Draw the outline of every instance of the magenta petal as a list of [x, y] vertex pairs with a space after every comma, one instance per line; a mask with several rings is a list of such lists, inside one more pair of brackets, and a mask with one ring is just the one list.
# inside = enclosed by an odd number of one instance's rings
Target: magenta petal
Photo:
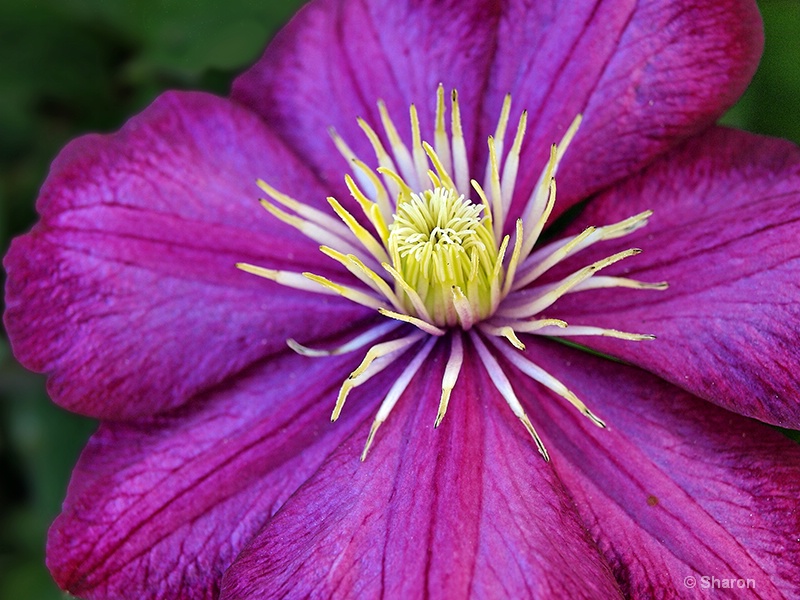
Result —
[[342, 299], [291, 290], [237, 270], [238, 261], [301, 270], [324, 260], [316, 245], [265, 212], [258, 203], [257, 177], [264, 177], [310, 202], [324, 202], [325, 193], [306, 169], [270, 133], [258, 117], [233, 103], [204, 94], [167, 94], [113, 135], [84, 137], [68, 145], [54, 163], [37, 204], [42, 220], [31, 233], [16, 240], [4, 262], [8, 273], [5, 322], [17, 357], [31, 369], [50, 374], [49, 389], [56, 403], [89, 416], [118, 419], [172, 408], [271, 352], [285, 348], [285, 338], [302, 334], [304, 343], [342, 330], [348, 322], [363, 317], [366, 311]]
[[597, 325], [657, 335], [656, 341], [634, 343], [604, 338], [582, 338], [580, 342], [637, 364], [694, 393], [731, 410], [785, 427], [800, 428], [800, 376], [796, 367], [800, 362], [796, 336], [800, 315], [797, 291], [800, 269], [800, 150], [786, 142], [719, 128], [685, 146], [641, 175], [595, 200], [580, 220], [582, 224], [607, 224], [651, 207], [655, 212], [648, 226], [614, 243], [600, 244], [580, 256], [582, 263], [625, 246], [644, 248], [644, 253], [626, 262], [628, 276], [647, 281], [668, 281], [671, 287], [665, 291], [586, 291], [566, 297], [552, 308], [552, 314], [575, 324]]
[[503, 94], [511, 93], [519, 111], [525, 108], [533, 115], [522, 163], [536, 168], [522, 169], [519, 190], [526, 198], [548, 157], [549, 145], [559, 140], [575, 115], [584, 114], [583, 123], [559, 170], [558, 183], [560, 210], [633, 172], [680, 141], [708, 126], [741, 96], [755, 71], [763, 44], [762, 22], [753, 0], [645, 1], [622, 0], [598, 2], [594, 0], [532, 3], [524, 0], [505, 1], [497, 35], [497, 46], [481, 122], [485, 129], [495, 123]]
[[504, 404], [481, 367], [469, 356], [446, 417], [439, 430], [432, 427], [439, 398], [443, 359], [441, 355], [429, 362], [429, 377], [417, 377], [381, 429], [365, 463], [358, 458], [368, 431], [369, 418], [286, 504], [240, 556], [223, 580], [222, 598], [238, 600], [281, 597], [344, 598], [540, 598], [621, 597], [617, 584], [576, 514], [574, 504], [549, 465], [536, 454], [528, 434]]
[[362, 159], [372, 163], [375, 155], [355, 119], [362, 116], [378, 130], [380, 123], [376, 102], [383, 98], [403, 137], [409, 134], [408, 113], [410, 104], [416, 103], [424, 131], [431, 132], [434, 125], [435, 91], [439, 83], [459, 91], [466, 132], [474, 132], [480, 96], [492, 56], [496, 10], [488, 0], [460, 3], [425, 0], [413, 3], [393, 0], [346, 1], [342, 0], [318, 0], [304, 7], [270, 44], [259, 62], [235, 81], [232, 96], [262, 114], [272, 127], [332, 186], [337, 186], [342, 198], [350, 196], [341, 179], [350, 166], [337, 153], [327, 133], [332, 125]]
[[97, 599], [216, 598], [221, 575], [251, 537], [296, 488], [300, 486], [363, 417], [363, 409], [355, 402], [334, 426], [328, 421], [339, 383], [355, 365], [353, 356], [314, 360], [290, 354], [198, 399], [190, 409], [183, 407], [170, 414], [135, 423], [102, 425], [90, 442], [74, 472], [63, 511], [50, 530], [47, 563], [60, 586], [81, 597]]
[[797, 540], [800, 522], [797, 500], [800, 495], [800, 446], [769, 427], [723, 410], [686, 393], [639, 369], [616, 364], [550, 342], [533, 343], [528, 356], [566, 384], [608, 424], [607, 429], [599, 429], [561, 400], [520, 376], [515, 382], [537, 399], [530, 409], [537, 414], [535, 422], [551, 452], [553, 467], [574, 498], [579, 511], [613, 569], [627, 598], [665, 597], [695, 597], [684, 585], [684, 578], [694, 576], [701, 592], [701, 577], [755, 582], [753, 598], [795, 598], [800, 585], [800, 545]]
[[530, 115], [517, 198], [527, 195], [547, 160], [550, 144], [558, 141], [577, 114], [585, 114], [584, 124], [562, 167], [558, 199], [562, 208], [636, 170], [683, 139], [709, 125], [742, 94], [755, 69], [763, 44], [760, 15], [753, 0], [664, 1], [656, 2], [573, 0], [531, 3], [523, 0], [458, 2], [364, 0], [359, 2], [316, 0], [305, 7], [268, 47], [260, 61], [234, 83], [233, 97], [257, 111], [331, 186], [341, 186], [341, 171], [347, 167], [344, 160], [330, 160], [335, 151], [325, 131], [333, 125], [361, 157], [372, 162], [372, 152], [355, 120], [360, 115], [380, 130], [375, 102], [382, 97], [407, 141], [410, 137], [406, 117], [411, 102], [420, 109], [423, 132], [431, 136], [435, 90], [438, 83], [458, 90], [464, 115], [467, 143], [477, 178], [483, 177], [487, 136], [494, 132], [505, 94], [513, 94], [512, 123], [525, 108]]

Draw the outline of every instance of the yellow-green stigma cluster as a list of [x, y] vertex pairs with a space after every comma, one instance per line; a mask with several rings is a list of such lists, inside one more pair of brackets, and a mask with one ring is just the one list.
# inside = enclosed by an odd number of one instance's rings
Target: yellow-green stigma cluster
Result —
[[[491, 293], [492, 283], [503, 273], [498, 258], [498, 251], [489, 220], [481, 215], [485, 206], [474, 204], [451, 187], [439, 186], [430, 190], [400, 198], [390, 230], [389, 249], [394, 269], [418, 293], [434, 324], [441, 327], [460, 325], [466, 329], [472, 325], [472, 321], [480, 321], [489, 316], [493, 310]], [[469, 313], [459, 316], [459, 301], [469, 303]], [[413, 304], [405, 293], [400, 290], [408, 311], [414, 312]]]
[[334, 215], [303, 203], [259, 180], [258, 184], [268, 197], [261, 204], [273, 215], [318, 242], [323, 253], [343, 267], [341, 279], [336, 281], [309, 272], [299, 273], [240, 263], [240, 269], [291, 287], [318, 293], [337, 294], [380, 313], [387, 319], [339, 347], [327, 350], [314, 349], [288, 339], [289, 347], [306, 356], [324, 356], [368, 348], [361, 362], [342, 383], [331, 417], [336, 421], [350, 392], [392, 364], [405, 364], [380, 405], [362, 455], [364, 460], [377, 432], [437, 344], [443, 343], [448, 354], [441, 382], [441, 395], [434, 427], [441, 425], [461, 371], [467, 342], [504, 400], [527, 429], [545, 460], [550, 457], [498, 357], [571, 404], [599, 428], [606, 426], [573, 392], [523, 354], [525, 336], [609, 336], [633, 341], [648, 340], [653, 336], [566, 322], [543, 314], [563, 295], [600, 288], [665, 289], [666, 283], [643, 282], [623, 277], [599, 275], [604, 268], [640, 252], [634, 247], [591, 263], [556, 281], [540, 284], [540, 276], [565, 259], [598, 242], [624, 236], [646, 224], [650, 211], [538, 247], [537, 243], [555, 205], [557, 169], [581, 122], [579, 115], [566, 130], [560, 142], [551, 146], [550, 155], [532, 192], [522, 201], [519, 219], [509, 219], [516, 182], [528, 113], [522, 112], [510, 147], [504, 145], [511, 108], [510, 95], [505, 100], [494, 135], [488, 137], [488, 157], [482, 184], [472, 176], [456, 91], [452, 92], [449, 131], [444, 89], [439, 85], [431, 142], [425, 141], [415, 106], [410, 106], [410, 147], [403, 141], [383, 102], [378, 102], [383, 135], [362, 119], [357, 120], [375, 152], [375, 169], [359, 158], [339, 135], [331, 131], [333, 143], [354, 171], [343, 178], [361, 214], [358, 218], [336, 198], [327, 198]]

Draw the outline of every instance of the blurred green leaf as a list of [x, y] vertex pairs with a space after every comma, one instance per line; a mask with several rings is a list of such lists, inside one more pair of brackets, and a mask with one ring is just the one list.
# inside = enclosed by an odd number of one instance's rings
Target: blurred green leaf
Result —
[[13, 360], [4, 339], [0, 341], [0, 463], [3, 467], [0, 473], [0, 599], [35, 598], [61, 598], [62, 594], [51, 580], [44, 565], [44, 542], [49, 524], [59, 511], [71, 470], [86, 440], [95, 427], [92, 421], [67, 413], [53, 405], [45, 393], [42, 378], [26, 371]]
[[139, 15], [129, 24], [131, 31], [146, 49], [131, 66], [130, 72], [138, 80], [158, 72], [166, 72], [188, 80], [195, 79], [204, 71], [210, 69], [233, 69], [254, 61], [264, 49], [264, 42], [274, 30], [276, 25], [287, 19], [297, 6], [297, 2], [258, 2], [240, 1], [222, 3], [215, 0], [179, 0], [135, 2]]
[[763, 58], [749, 88], [737, 105], [723, 119], [721, 123], [770, 135], [787, 138], [800, 144], [800, 3], [796, 0], [760, 0], [759, 5], [765, 22], [765, 49]]

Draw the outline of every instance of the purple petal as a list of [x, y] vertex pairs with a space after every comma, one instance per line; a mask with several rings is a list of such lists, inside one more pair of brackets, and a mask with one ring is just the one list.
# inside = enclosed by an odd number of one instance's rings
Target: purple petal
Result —
[[[240, 556], [223, 580], [223, 599], [289, 596], [396, 597], [653, 597], [667, 590], [682, 596], [686, 576], [752, 581], [761, 597], [789, 598], [800, 582], [794, 566], [800, 558], [795, 536], [800, 524], [795, 502], [800, 490], [800, 447], [775, 431], [701, 401], [644, 372], [546, 342], [530, 340], [529, 356], [568, 385], [610, 425], [600, 430], [563, 401], [518, 373], [512, 378], [551, 453], [552, 463], [541, 462], [529, 437], [470, 356], [442, 428], [432, 431], [442, 359], [435, 361], [429, 378], [416, 380], [383, 428], [365, 464], [356, 461], [367, 430], [367, 421], [289, 501]], [[610, 567], [619, 587], [607, 578]], [[584, 527], [592, 534], [587, 544]]]
[[[354, 401], [335, 426], [329, 420], [339, 383], [358, 362], [353, 356], [314, 360], [289, 353], [196, 400], [191, 408], [183, 407], [169, 414], [134, 423], [105, 423], [91, 440], [75, 470], [62, 513], [51, 528], [47, 553], [49, 566], [58, 584], [75, 595], [95, 599], [140, 598], [216, 598], [222, 573], [259, 528], [363, 418], [364, 406]], [[371, 381], [365, 388], [376, 393]]]
[[343, 198], [350, 197], [342, 178], [350, 167], [337, 153], [327, 133], [332, 125], [362, 159], [371, 164], [375, 155], [355, 119], [362, 116], [378, 131], [380, 123], [376, 102], [383, 98], [402, 136], [410, 141], [408, 118], [409, 105], [416, 103], [424, 132], [431, 132], [434, 126], [435, 90], [440, 81], [449, 89], [458, 89], [466, 132], [474, 131], [480, 96], [492, 56], [497, 12], [487, 0], [465, 3], [443, 2], [432, 0], [410, 3], [391, 0], [369, 0], [365, 1], [321, 0], [305, 6], [270, 44], [259, 62], [235, 81], [232, 96], [262, 114], [270, 125]]
[[576, 516], [575, 507], [550, 465], [541, 460], [522, 425], [512, 416], [480, 365], [469, 354], [444, 422], [439, 429], [433, 430], [444, 360], [441, 354], [431, 360], [429, 376], [415, 379], [379, 432], [365, 463], [359, 462], [371, 415], [288, 502], [242, 554], [224, 578], [222, 599], [287, 597], [433, 598], [622, 597], [599, 551]]
[[574, 409], [522, 377], [515, 380], [536, 399], [531, 411], [552, 456], [552, 465], [573, 496], [581, 516], [611, 565], [626, 597], [639, 598], [692, 596], [695, 592], [684, 587], [684, 578], [694, 576], [701, 591], [701, 577], [754, 582], [752, 595], [762, 598], [794, 598], [800, 585], [800, 546], [797, 539], [800, 523], [797, 500], [800, 495], [800, 446], [769, 427], [723, 410], [686, 393], [645, 372], [547, 342], [532, 343], [529, 357], [562, 381], [608, 424], [607, 429], [598, 429]]
[[581, 224], [605, 224], [652, 207], [655, 212], [648, 226], [616, 242], [598, 245], [578, 258], [583, 264], [624, 246], [644, 248], [644, 253], [627, 261], [627, 275], [645, 281], [668, 281], [671, 287], [665, 291], [631, 291], [617, 289], [577, 293], [561, 300], [551, 310], [551, 314], [575, 324], [597, 325], [657, 335], [656, 341], [634, 343], [604, 338], [584, 338], [580, 342], [643, 367], [697, 395], [736, 412], [790, 428], [800, 428], [797, 324], [800, 320], [797, 283], [800, 277], [800, 149], [787, 142], [719, 128], [683, 147], [636, 178], [596, 199], [580, 219]]
[[756, 5], [752, 0], [646, 1], [625, 0], [598, 2], [591, 0], [533, 3], [517, 0], [505, 3], [497, 36], [497, 48], [480, 123], [487, 128], [497, 119], [503, 94], [511, 93], [519, 110], [525, 108], [533, 115], [522, 162], [536, 168], [521, 169], [519, 192], [526, 198], [547, 159], [550, 144], [558, 141], [576, 114], [584, 114], [584, 121], [559, 170], [558, 193], [561, 210], [599, 189], [634, 172], [683, 139], [707, 127], [740, 97], [755, 71], [763, 44], [762, 22]]
[[536, 3], [515, 0], [504, 2], [420, 2], [319, 0], [311, 3], [279, 34], [256, 65], [236, 81], [232, 96], [262, 114], [283, 139], [344, 197], [341, 181], [346, 162], [332, 159], [336, 152], [324, 131], [332, 124], [362, 158], [371, 160], [372, 153], [354, 119], [360, 115], [378, 128], [376, 101], [383, 97], [407, 142], [410, 137], [405, 116], [411, 102], [420, 107], [423, 132], [431, 135], [435, 85], [459, 89], [475, 174], [482, 178], [488, 137], [494, 130], [505, 94], [513, 93], [512, 123], [525, 108], [531, 117], [523, 154], [518, 199], [528, 194], [546, 161], [550, 144], [559, 140], [576, 114], [585, 113], [584, 125], [565, 159], [559, 190], [560, 209], [638, 169], [686, 137], [707, 126], [738, 98], [753, 75], [762, 46], [761, 19], [752, 0], [703, 0], [688, 7], [684, 1], [637, 2], [622, 0], [600, 3], [588, 0]]
[[117, 419], [169, 409], [284, 346], [286, 337], [303, 335], [303, 342], [334, 334], [366, 312], [346, 300], [287, 289], [235, 269], [237, 261], [301, 270], [325, 261], [314, 244], [261, 209], [255, 180], [262, 176], [311, 203], [324, 202], [325, 193], [306, 169], [268, 131], [258, 117], [232, 103], [203, 94], [167, 94], [114, 135], [84, 137], [68, 145], [54, 163], [37, 204], [42, 220], [29, 235], [16, 239], [5, 262], [8, 273], [5, 322], [17, 357], [29, 368], [50, 374], [49, 389], [56, 403], [89, 416]]

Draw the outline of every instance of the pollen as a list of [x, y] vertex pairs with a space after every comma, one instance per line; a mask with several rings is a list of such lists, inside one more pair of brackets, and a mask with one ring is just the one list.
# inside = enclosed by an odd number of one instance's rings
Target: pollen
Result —
[[[483, 217], [484, 205], [476, 205], [452, 188], [436, 187], [418, 194], [413, 194], [399, 203], [391, 225], [388, 245], [393, 267], [400, 277], [418, 293], [434, 324], [441, 327], [456, 325], [468, 330], [473, 323], [489, 316], [493, 308], [491, 302], [492, 281], [500, 276], [501, 270], [496, 268], [498, 261], [498, 252], [489, 217]], [[456, 305], [463, 297], [469, 305], [469, 318], [461, 321]], [[414, 312], [413, 304], [401, 288], [396, 291], [401, 294], [409, 312]]]
[[[511, 96], [506, 96], [494, 135], [487, 136], [488, 156], [481, 185], [471, 174], [457, 93], [450, 94], [449, 132], [444, 88], [438, 86], [435, 122], [427, 142], [414, 104], [409, 110], [411, 146], [405, 143], [382, 101], [377, 101], [381, 124], [378, 130], [360, 118], [358, 123], [374, 150], [374, 168], [367, 165], [334, 130], [330, 132], [334, 145], [353, 170], [343, 177], [358, 211], [347, 208], [340, 199], [328, 197], [331, 213], [312, 208], [259, 179], [258, 184], [267, 197], [260, 202], [269, 213], [320, 244], [320, 251], [343, 268], [343, 279], [335, 281], [310, 272], [297, 273], [242, 263], [236, 265], [243, 271], [309, 292], [340, 295], [386, 317], [384, 321], [335, 349], [312, 349], [292, 339], [286, 342], [295, 351], [310, 358], [367, 349], [362, 361], [345, 379], [336, 398], [331, 419], [336, 422], [350, 393], [390, 365], [399, 373], [378, 408], [361, 457], [364, 461], [379, 429], [438, 344], [447, 354], [434, 428], [442, 424], [458, 381], [466, 351], [474, 352], [502, 398], [525, 427], [545, 461], [551, 458], [501, 362], [509, 364], [572, 406], [599, 428], [606, 425], [571, 390], [528, 358], [524, 341], [531, 336], [608, 336], [636, 342], [654, 339], [652, 335], [571, 323], [543, 314], [564, 295], [600, 288], [618, 288], [622, 291], [666, 289], [666, 282], [645, 282], [599, 272], [642, 251], [633, 247], [592, 262], [558, 280], [540, 284], [540, 277], [559, 263], [594, 244], [627, 235], [647, 224], [650, 210], [616, 223], [591, 227], [574, 236], [539, 246], [539, 237], [550, 218], [556, 199], [556, 175], [561, 161], [583, 120], [579, 114], [551, 149], [536, 184], [528, 197], [518, 198], [515, 191], [528, 115], [521, 112], [510, 147], [505, 145], [511, 110]], [[512, 199], [521, 209], [517, 219], [510, 219]]]

